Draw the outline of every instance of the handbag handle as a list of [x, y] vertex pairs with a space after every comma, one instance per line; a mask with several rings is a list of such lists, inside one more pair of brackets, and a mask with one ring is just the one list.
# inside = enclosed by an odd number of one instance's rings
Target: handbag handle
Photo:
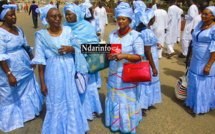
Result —
[[138, 56], [142, 59], [140, 60], [143, 61], [143, 57], [138, 54], [133, 54]]

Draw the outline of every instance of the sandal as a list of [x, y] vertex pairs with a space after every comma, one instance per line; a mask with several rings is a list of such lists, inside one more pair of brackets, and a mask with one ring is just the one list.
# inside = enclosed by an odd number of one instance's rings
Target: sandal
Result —
[[186, 58], [186, 56], [181, 53], [178, 57], [179, 58]]
[[174, 52], [170, 54], [167, 54], [167, 59], [170, 59], [174, 54], [175, 56], [175, 52]]
[[195, 114], [193, 110], [194, 109], [190, 109], [189, 108], [188, 113], [193, 114]]
[[186, 103], [184, 102], [181, 104], [184, 106], [186, 106]]
[[146, 117], [147, 115], [143, 109], [142, 110], [142, 116]]
[[95, 112], [93, 112], [93, 119], [101, 117], [100, 116], [100, 114], [98, 114]]

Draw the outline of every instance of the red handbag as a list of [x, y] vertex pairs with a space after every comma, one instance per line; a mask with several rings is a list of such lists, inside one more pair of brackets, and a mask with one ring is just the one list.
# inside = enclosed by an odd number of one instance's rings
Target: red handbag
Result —
[[151, 79], [150, 66], [148, 61], [143, 61], [143, 60], [142, 56], [138, 55], [139, 56], [141, 57], [141, 61], [140, 62], [135, 64], [133, 63], [124, 63], [123, 70], [123, 82], [130, 83], [142, 82], [146, 82], [151, 81]]

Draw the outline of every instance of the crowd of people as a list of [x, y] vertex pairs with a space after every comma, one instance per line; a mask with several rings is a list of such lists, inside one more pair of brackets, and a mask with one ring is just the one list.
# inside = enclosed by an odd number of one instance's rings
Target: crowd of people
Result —
[[[99, 41], [103, 41], [104, 31], [104, 27], [108, 23], [106, 11], [100, 2], [93, 13], [92, 4], [88, 1], [79, 5], [73, 4], [69, 4], [64, 6], [62, 15], [57, 7], [49, 3], [43, 7], [31, 7], [29, 12], [36, 10], [31, 14], [39, 14], [42, 24], [48, 27], [35, 32], [35, 56], [33, 56], [32, 49], [28, 44], [23, 31], [20, 27], [16, 26], [16, 16], [15, 11], [18, 7], [14, 4], [4, 4], [1, 9], [0, 44], [0, 92], [1, 96], [0, 113], [0, 129], [5, 133], [24, 126], [24, 122], [35, 119], [40, 114], [45, 97], [46, 109], [46, 113], [42, 129], [43, 134], [55, 133], [68, 134], [84, 134], [90, 129], [87, 120], [92, 120], [100, 115], [103, 111], [98, 91], [101, 86], [101, 78], [99, 72], [93, 73], [89, 73], [89, 65], [86, 60], [87, 54], [81, 53], [80, 44], [99, 44]], [[133, 1], [134, 10], [127, 2], [119, 2], [115, 10], [115, 18], [117, 22], [117, 29], [109, 33], [108, 44], [121, 44], [122, 52], [115, 54], [111, 53], [107, 55], [109, 62], [109, 70], [107, 88], [107, 95], [105, 101], [105, 126], [110, 128], [113, 131], [120, 131], [123, 133], [136, 133], [136, 128], [142, 119], [142, 116], [146, 116], [145, 110], [154, 105], [162, 102], [160, 81], [159, 78], [159, 66], [158, 62], [162, 55], [162, 49], [165, 41], [167, 48], [167, 58], [171, 58], [175, 53], [173, 48], [175, 44], [180, 36], [180, 22], [183, 11], [172, 2], [167, 12], [161, 8], [159, 4], [155, 5], [154, 8], [148, 8], [143, 1]], [[196, 5], [191, 1], [187, 16], [185, 15], [186, 23], [182, 39], [183, 44], [182, 53], [179, 57], [183, 58], [187, 56], [188, 48], [192, 50], [188, 80], [188, 86], [187, 99], [184, 104], [190, 107], [189, 112], [193, 114], [207, 113], [211, 109], [215, 108], [215, 73], [214, 69], [215, 51], [215, 7], [204, 4], [201, 5], [201, 17], [198, 24], [194, 27], [193, 22], [198, 15], [198, 10]], [[147, 60], [150, 66], [151, 81], [129, 83], [123, 82], [123, 67], [124, 63], [132, 62], [135, 63], [140, 62], [142, 59]], [[87, 75], [89, 79], [84, 94], [79, 94], [76, 84], [77, 73]], [[36, 80], [34, 72], [36, 65], [38, 65], [40, 86]], [[61, 26], [61, 23], [63, 15], [67, 21]]]

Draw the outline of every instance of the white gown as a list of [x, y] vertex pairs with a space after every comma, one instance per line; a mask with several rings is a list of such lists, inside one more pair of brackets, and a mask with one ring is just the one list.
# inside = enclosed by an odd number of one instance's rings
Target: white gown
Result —
[[[156, 36], [158, 40], [158, 44], [159, 43], [163, 46], [164, 46], [165, 36], [165, 30], [167, 27], [167, 25], [168, 15], [166, 11], [162, 9], [158, 9], [154, 11], [155, 15], [155, 21], [152, 27], [152, 29]], [[161, 58], [162, 56], [162, 49], [158, 50], [158, 58]]]
[[184, 30], [182, 36], [182, 51], [183, 55], [185, 55], [186, 56], [188, 51], [188, 47], [190, 43], [190, 42], [192, 39], [191, 31], [193, 27], [193, 22], [194, 18], [198, 15], [198, 10], [197, 6], [193, 4], [193, 6], [192, 4], [188, 10], [188, 14], [186, 15], [185, 16], [186, 22]]
[[105, 31], [105, 24], [108, 24], [107, 13], [106, 14], [106, 10], [103, 6], [102, 8], [96, 7], [94, 11], [94, 16], [98, 16], [99, 18], [99, 24], [101, 29], [101, 33], [100, 40], [103, 40], [104, 35]]

